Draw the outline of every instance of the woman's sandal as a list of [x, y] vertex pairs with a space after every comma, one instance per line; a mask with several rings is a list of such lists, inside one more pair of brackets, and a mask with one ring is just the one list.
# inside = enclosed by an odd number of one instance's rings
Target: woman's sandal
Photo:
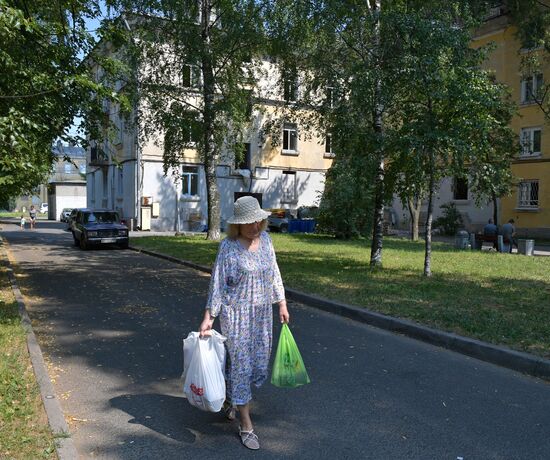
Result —
[[229, 403], [225, 402], [224, 403], [223, 410], [226, 418], [230, 421], [231, 421], [235, 420], [236, 416], [236, 408]]
[[253, 430], [247, 431], [243, 431], [240, 426], [239, 429], [239, 435], [244, 446], [252, 450], [258, 450], [260, 447], [258, 436], [255, 434]]

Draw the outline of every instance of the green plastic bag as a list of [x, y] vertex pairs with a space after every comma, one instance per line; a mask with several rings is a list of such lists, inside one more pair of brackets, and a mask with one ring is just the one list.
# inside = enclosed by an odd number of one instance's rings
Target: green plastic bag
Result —
[[310, 379], [307, 373], [301, 356], [288, 325], [285, 323], [282, 327], [272, 372], [271, 383], [278, 387], [295, 387], [310, 383]]

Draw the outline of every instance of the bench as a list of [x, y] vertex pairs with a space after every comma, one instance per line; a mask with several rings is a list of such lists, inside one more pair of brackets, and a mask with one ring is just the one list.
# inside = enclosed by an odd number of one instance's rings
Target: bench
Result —
[[[492, 247], [498, 251], [498, 235], [484, 235], [480, 233], [475, 235], [477, 249], [481, 250], [483, 246], [483, 243], [492, 243]], [[511, 243], [510, 239], [506, 238], [503, 238], [503, 244], [506, 245], [510, 245]]]

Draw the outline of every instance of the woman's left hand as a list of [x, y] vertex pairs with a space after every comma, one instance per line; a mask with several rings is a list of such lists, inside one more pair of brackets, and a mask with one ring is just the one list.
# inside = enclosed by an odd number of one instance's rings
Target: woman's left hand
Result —
[[280, 322], [288, 324], [289, 322], [290, 316], [287, 308], [286, 301], [283, 301], [279, 303], [279, 312]]

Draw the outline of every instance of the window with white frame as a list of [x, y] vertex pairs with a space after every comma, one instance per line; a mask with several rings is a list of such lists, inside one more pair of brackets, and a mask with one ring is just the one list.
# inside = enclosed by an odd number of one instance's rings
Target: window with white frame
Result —
[[521, 82], [521, 103], [528, 103], [533, 102], [537, 96], [543, 85], [543, 74], [538, 74], [532, 75], [524, 78]]
[[65, 163], [64, 166], [64, 173], [67, 174], [71, 174], [71, 173], [73, 169], [73, 165], [70, 163]]
[[518, 208], [539, 208], [539, 180], [527, 180], [525, 181], [521, 181], [518, 186]]
[[193, 145], [200, 141], [200, 126], [198, 121], [196, 112], [189, 111], [185, 116], [184, 125], [184, 130], [185, 137], [184, 139], [188, 144]]
[[198, 66], [191, 64], [186, 64], [182, 66], [181, 79], [181, 83], [184, 88], [193, 89], [198, 89], [200, 86], [200, 70]]
[[190, 196], [198, 196], [198, 167], [194, 166], [182, 166], [182, 194]]
[[240, 154], [235, 154], [235, 166], [234, 164], [235, 169], [244, 170], [251, 170], [251, 143], [244, 143], [242, 150]]
[[297, 139], [298, 141], [297, 125], [293, 123], [284, 123], [283, 128], [283, 152], [293, 153], [297, 153]]
[[79, 170], [80, 174], [85, 174], [86, 172], [86, 164], [84, 163], [80, 163], [79, 166]]
[[541, 154], [541, 128], [522, 128], [520, 133], [521, 151], [521, 157], [537, 156]]
[[327, 133], [325, 139], [325, 156], [329, 157], [334, 156], [333, 145], [333, 137], [331, 133]]
[[282, 171], [282, 192], [281, 201], [287, 203], [296, 202], [296, 171]]
[[298, 95], [298, 79], [295, 70], [285, 70], [283, 73], [283, 97], [286, 102], [296, 102]]

